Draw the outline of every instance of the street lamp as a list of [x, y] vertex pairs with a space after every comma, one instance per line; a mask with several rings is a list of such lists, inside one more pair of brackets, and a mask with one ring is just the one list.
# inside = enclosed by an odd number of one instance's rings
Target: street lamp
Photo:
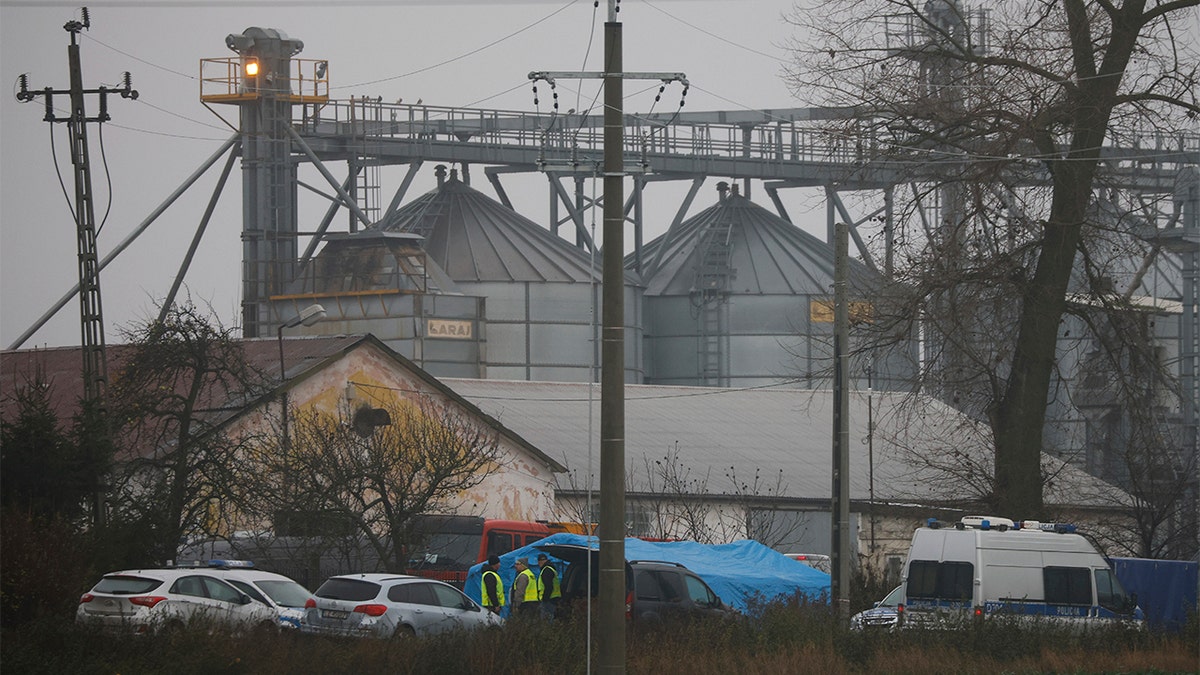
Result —
[[305, 308], [295, 317], [281, 324], [278, 328], [278, 338], [277, 338], [279, 353], [281, 383], [286, 380], [285, 373], [285, 364], [282, 337], [285, 328], [293, 328], [299, 326], [311, 326], [324, 318], [327, 313], [324, 307], [319, 304], [312, 304]]
[[277, 333], [281, 381], [280, 390], [282, 446], [284, 477], [284, 492], [290, 487], [289, 473], [290, 461], [290, 445], [288, 399], [288, 393], [286, 385], [286, 368], [282, 338], [284, 329], [300, 326], [311, 326], [326, 317], [326, 309], [321, 304], [312, 304], [305, 308], [295, 317], [279, 325]]

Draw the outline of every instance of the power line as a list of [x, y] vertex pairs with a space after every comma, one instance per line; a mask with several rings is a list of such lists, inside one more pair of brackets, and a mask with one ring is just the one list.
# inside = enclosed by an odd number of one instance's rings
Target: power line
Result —
[[193, 80], [199, 79], [195, 75], [191, 75], [177, 71], [171, 69], [153, 62], [139, 57], [107, 44], [89, 35], [84, 35], [84, 37], [93, 42], [112, 51], [154, 68], [182, 77]]
[[662, 9], [648, 0], [641, 0], [643, 4], [684, 25], [708, 36], [745, 51], [765, 57], [781, 63], [788, 64], [788, 60], [782, 59], [777, 56], [766, 53], [740, 43], [726, 38], [700, 27]]
[[342, 89], [392, 81], [432, 70], [458, 61], [478, 53], [512, 38], [537, 26], [562, 12], [581, 0], [568, 0], [568, 2], [549, 14], [534, 22], [518, 30], [470, 51], [440, 62], [409, 72], [394, 76], [334, 87], [330, 89]]

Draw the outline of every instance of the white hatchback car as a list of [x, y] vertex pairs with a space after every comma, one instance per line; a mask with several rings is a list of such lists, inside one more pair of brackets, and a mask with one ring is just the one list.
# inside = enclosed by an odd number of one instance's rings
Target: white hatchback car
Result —
[[422, 636], [461, 629], [472, 629], [500, 625], [503, 620], [479, 605], [453, 586], [436, 580], [406, 575], [373, 573], [329, 577], [317, 590], [314, 599], [309, 601], [302, 628], [306, 632], [341, 635], [388, 637]]
[[196, 623], [235, 630], [245, 630], [259, 628], [277, 630], [279, 623], [278, 611], [254, 599], [221, 578], [221, 571], [204, 568], [170, 568], [117, 571], [104, 575], [92, 589], [81, 596], [76, 615], [77, 623], [92, 625], [111, 632], [147, 633], [164, 629], [181, 628]]

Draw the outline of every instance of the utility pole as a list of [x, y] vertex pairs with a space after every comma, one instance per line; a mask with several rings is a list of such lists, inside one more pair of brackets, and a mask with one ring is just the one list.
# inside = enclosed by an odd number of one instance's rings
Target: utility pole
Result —
[[[104, 417], [107, 371], [94, 211], [87, 132], [87, 122], [102, 123], [111, 119], [107, 111], [107, 97], [109, 93], [118, 93], [124, 98], [136, 99], [139, 93], [131, 87], [130, 73], [124, 73], [122, 88], [112, 89], [102, 86], [96, 89], [84, 89], [78, 39], [80, 31], [90, 28], [89, 12], [85, 6], [82, 10], [82, 21], [69, 21], [63, 27], [71, 35], [68, 50], [70, 81], [70, 90], [58, 90], [48, 87], [38, 91], [29, 91], [26, 75], [21, 75], [18, 101], [27, 102], [40, 95], [44, 97], [45, 110], [44, 121], [68, 124], [74, 178], [75, 196], [73, 212], [76, 226], [81, 326], [82, 376], [84, 388], [83, 404], [99, 415], [104, 437], [108, 436]], [[93, 497], [93, 523], [98, 527], [104, 524], [103, 492], [98, 489]], [[70, 95], [70, 114], [66, 117], [57, 117], [52, 97], [63, 94]], [[99, 94], [99, 115], [91, 117], [86, 114], [85, 95]], [[104, 439], [87, 439], [98, 447]]]
[[848, 224], [839, 221], [835, 230], [834, 323], [834, 347], [835, 369], [834, 384], [832, 500], [831, 594], [839, 621], [846, 622], [849, 618], [850, 549], [849, 538], [851, 534], [849, 506], [849, 355], [848, 336], [849, 320], [847, 283], [848, 267]]
[[602, 317], [601, 340], [601, 442], [599, 538], [599, 596], [597, 620], [598, 671], [607, 674], [625, 672], [625, 598], [626, 590], [624, 542], [625, 516], [624, 306], [624, 150], [623, 79], [651, 79], [687, 82], [683, 73], [623, 73], [622, 23], [618, 22], [619, 0], [609, 0], [605, 32], [604, 72], [530, 72], [529, 79], [554, 82], [554, 78], [602, 79], [604, 88]]

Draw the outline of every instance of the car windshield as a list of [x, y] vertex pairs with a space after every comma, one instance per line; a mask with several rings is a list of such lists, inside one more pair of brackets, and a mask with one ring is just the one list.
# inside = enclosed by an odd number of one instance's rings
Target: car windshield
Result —
[[889, 593], [879, 604], [879, 606], [888, 607], [895, 607], [899, 605], [903, 602], [903, 586], [898, 586]]
[[131, 576], [106, 576], [101, 579], [94, 588], [93, 592], [121, 595], [129, 595], [149, 592], [163, 583], [161, 580]]
[[259, 580], [254, 583], [277, 604], [283, 607], [302, 608], [311, 595], [305, 588], [295, 581], [287, 580]]
[[229, 579], [228, 581], [241, 591], [262, 604], [270, 606], [270, 603], [263, 597], [261, 593], [250, 584], [244, 581]]

